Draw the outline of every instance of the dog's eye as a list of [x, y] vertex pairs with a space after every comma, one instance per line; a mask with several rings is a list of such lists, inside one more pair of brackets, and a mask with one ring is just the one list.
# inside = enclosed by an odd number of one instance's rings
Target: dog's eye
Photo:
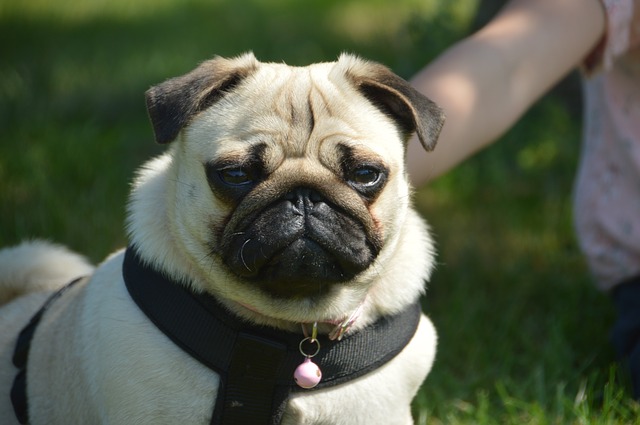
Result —
[[380, 192], [386, 183], [388, 170], [384, 167], [368, 164], [359, 164], [350, 169], [345, 170], [345, 181], [363, 197], [369, 201], [373, 201]]
[[254, 182], [254, 174], [251, 170], [243, 168], [228, 168], [217, 171], [221, 180], [226, 184], [233, 186], [239, 186], [246, 185], [250, 184]]
[[376, 185], [380, 180], [382, 174], [377, 170], [373, 168], [368, 166], [357, 168], [351, 171], [347, 177], [351, 183], [359, 186], [368, 187]]
[[204, 164], [207, 178], [210, 187], [215, 194], [225, 201], [234, 202], [238, 202], [254, 188], [264, 177], [262, 166], [258, 163], [251, 163], [235, 164], [227, 162], [218, 163], [212, 162]]

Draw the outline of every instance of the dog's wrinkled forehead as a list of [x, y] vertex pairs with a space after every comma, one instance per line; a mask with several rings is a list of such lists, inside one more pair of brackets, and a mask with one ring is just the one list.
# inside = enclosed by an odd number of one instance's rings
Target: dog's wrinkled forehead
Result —
[[[146, 94], [148, 110], [158, 143], [172, 142], [195, 117], [215, 104], [220, 115], [216, 124], [228, 127], [229, 132], [248, 131], [255, 127], [262, 130], [276, 127], [281, 134], [284, 127], [290, 134], [280, 135], [281, 143], [289, 141], [296, 145], [313, 131], [321, 116], [325, 126], [331, 126], [331, 118], [344, 121], [335, 126], [346, 132], [351, 127], [345, 123], [357, 126], [353, 111], [374, 107], [388, 116], [396, 126], [405, 141], [414, 131], [427, 151], [433, 149], [444, 120], [443, 112], [437, 106], [384, 66], [348, 55], [342, 55], [337, 62], [312, 65], [308, 67], [291, 67], [281, 64], [259, 63], [251, 53], [233, 59], [215, 58], [205, 62], [188, 74], [167, 81], [148, 90]], [[357, 137], [359, 128], [351, 128]], [[250, 116], [253, 122], [246, 122]]]
[[[245, 146], [267, 143], [274, 149], [286, 152], [287, 158], [303, 157], [318, 151], [320, 142], [333, 139], [356, 140], [365, 132], [366, 126], [358, 121], [358, 114], [348, 113], [350, 109], [363, 110], [374, 108], [363, 96], [349, 96], [344, 90], [356, 91], [342, 77], [333, 82], [330, 77], [332, 64], [319, 64], [308, 67], [291, 67], [279, 64], [262, 64], [257, 70], [215, 104], [215, 108], [200, 113], [198, 125], [190, 127], [188, 131], [191, 139], [206, 140], [212, 136], [219, 141], [241, 140]], [[231, 150], [239, 144], [223, 143]]]

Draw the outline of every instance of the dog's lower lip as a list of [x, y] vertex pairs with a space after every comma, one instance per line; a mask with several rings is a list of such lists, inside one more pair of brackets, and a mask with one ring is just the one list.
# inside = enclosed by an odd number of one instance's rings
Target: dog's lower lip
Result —
[[279, 280], [272, 280], [266, 281], [262, 280], [258, 282], [253, 282], [265, 293], [277, 299], [299, 300], [306, 299], [317, 299], [326, 296], [333, 283], [321, 283], [314, 281], [309, 283], [298, 280], [293, 281]]
[[251, 312], [262, 315], [265, 315], [256, 308], [246, 303], [241, 302], [237, 302], [237, 304], [238, 304], [244, 308], [251, 311]]
[[[316, 322], [321, 323], [332, 325], [339, 325], [345, 319], [332, 319], [324, 318], [318, 319], [310, 318], [306, 318], [300, 321], [301, 324], [308, 324]], [[252, 305], [242, 302], [236, 301], [237, 304], [247, 310], [255, 314], [266, 317], [276, 318], [267, 314], [266, 314], [256, 307]]]

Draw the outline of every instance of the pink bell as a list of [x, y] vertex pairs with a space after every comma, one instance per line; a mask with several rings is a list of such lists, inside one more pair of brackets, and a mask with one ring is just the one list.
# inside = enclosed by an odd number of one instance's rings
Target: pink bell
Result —
[[320, 368], [316, 364], [311, 361], [310, 357], [306, 357], [304, 361], [297, 367], [294, 373], [294, 378], [298, 386], [302, 388], [309, 389], [315, 387], [320, 382], [322, 375]]

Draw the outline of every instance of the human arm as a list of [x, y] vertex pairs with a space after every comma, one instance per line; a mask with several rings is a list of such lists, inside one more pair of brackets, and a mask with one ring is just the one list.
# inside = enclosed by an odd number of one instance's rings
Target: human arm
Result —
[[408, 169], [413, 184], [419, 184], [438, 176], [496, 139], [512, 126], [533, 103], [581, 62], [603, 36], [605, 29], [605, 11], [599, 0], [511, 0], [495, 18], [479, 31], [450, 48], [416, 75], [411, 82], [416, 88], [444, 108], [447, 119], [435, 150], [427, 154], [415, 138], [410, 141], [408, 148]]

